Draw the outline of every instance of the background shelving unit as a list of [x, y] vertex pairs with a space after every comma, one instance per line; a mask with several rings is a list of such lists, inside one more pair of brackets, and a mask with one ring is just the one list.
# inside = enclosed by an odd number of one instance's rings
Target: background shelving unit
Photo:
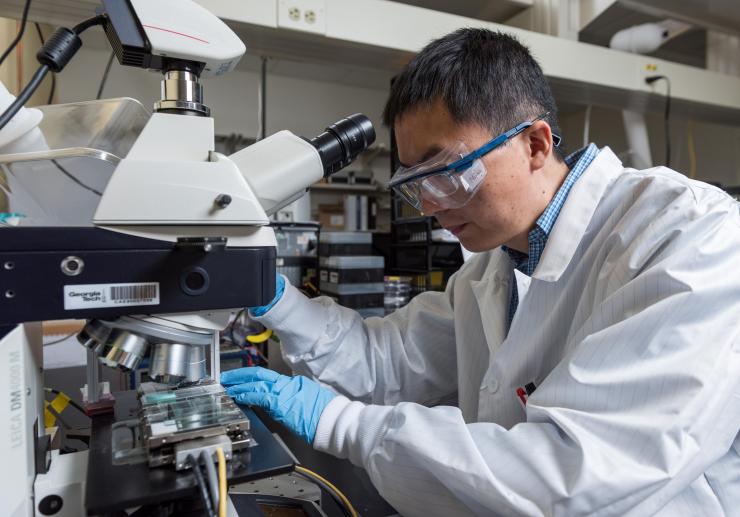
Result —
[[[321, 220], [321, 205], [335, 206], [345, 205], [347, 196], [367, 197], [368, 207], [372, 214], [368, 213], [368, 227], [357, 228], [356, 231], [385, 232], [390, 232], [390, 197], [389, 192], [385, 185], [387, 181], [387, 166], [386, 157], [390, 155], [387, 146], [383, 143], [376, 143], [359, 155], [358, 159], [345, 170], [333, 175], [328, 179], [312, 185], [309, 189], [311, 196], [311, 211], [312, 219]], [[348, 228], [329, 228], [325, 231], [356, 230]]]
[[404, 202], [392, 192], [391, 196], [393, 213], [390, 252], [390, 273], [394, 275], [408, 276], [412, 278], [412, 296], [427, 290], [443, 290], [449, 278], [464, 263], [459, 242], [436, 241], [433, 237], [433, 231], [440, 228], [434, 217], [400, 217], [396, 220], [395, 213], [399, 212], [399, 205]]
[[286, 275], [290, 283], [300, 288], [308, 283], [318, 287], [318, 275], [319, 267], [317, 251], [321, 228], [319, 224], [308, 222], [274, 222], [270, 224], [275, 230], [278, 246], [276, 260], [277, 272]]
[[[411, 277], [411, 297], [428, 290], [443, 290], [449, 278], [464, 263], [459, 242], [438, 241], [433, 238], [433, 231], [441, 227], [433, 217], [424, 216], [404, 202], [395, 192], [391, 191], [391, 239], [389, 251], [389, 263], [388, 270], [390, 274]], [[390, 165], [392, 174], [398, 166], [398, 162], [395, 138], [391, 131], [391, 154]]]

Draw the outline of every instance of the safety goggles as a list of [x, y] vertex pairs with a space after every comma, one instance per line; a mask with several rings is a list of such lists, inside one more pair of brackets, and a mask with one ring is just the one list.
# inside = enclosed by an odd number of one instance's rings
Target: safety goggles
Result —
[[[402, 166], [397, 169], [388, 186], [396, 191], [405, 201], [418, 210], [421, 210], [423, 199], [442, 209], [460, 208], [469, 202], [480, 187], [487, 172], [481, 158], [547, 116], [548, 112], [529, 121], [521, 123], [496, 137], [472, 152], [468, 152], [464, 144], [460, 142], [451, 148], [446, 149], [431, 158], [411, 167]], [[555, 147], [560, 145], [560, 136], [552, 134]]]

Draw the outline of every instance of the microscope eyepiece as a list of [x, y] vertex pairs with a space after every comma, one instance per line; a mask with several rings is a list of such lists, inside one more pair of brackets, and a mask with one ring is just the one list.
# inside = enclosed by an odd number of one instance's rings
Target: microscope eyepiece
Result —
[[365, 116], [361, 114], [355, 114], [338, 121], [327, 128], [324, 132], [308, 141], [318, 150], [324, 169], [324, 176], [326, 177], [338, 171], [351, 163], [359, 153], [366, 149], [375, 141], [376, 135], [371, 121]]

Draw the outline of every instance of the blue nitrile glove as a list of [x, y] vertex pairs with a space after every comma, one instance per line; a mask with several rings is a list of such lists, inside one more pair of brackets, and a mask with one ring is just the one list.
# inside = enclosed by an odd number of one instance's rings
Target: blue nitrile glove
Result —
[[310, 444], [313, 442], [321, 415], [326, 407], [336, 394], [314, 381], [302, 376], [289, 377], [261, 367], [246, 367], [221, 373], [221, 382], [227, 389], [227, 393], [238, 403], [258, 406], [266, 410], [271, 417], [283, 424]]
[[275, 296], [272, 301], [268, 304], [264, 306], [260, 306], [249, 308], [249, 312], [251, 316], [257, 317], [262, 316], [270, 310], [278, 301], [281, 297], [284, 291], [285, 287], [285, 281], [283, 276], [277, 273], [276, 278], [276, 291]]

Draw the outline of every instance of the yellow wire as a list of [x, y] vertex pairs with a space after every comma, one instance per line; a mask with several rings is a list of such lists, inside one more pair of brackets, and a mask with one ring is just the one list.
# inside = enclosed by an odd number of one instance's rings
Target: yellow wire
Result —
[[50, 407], [55, 410], [57, 414], [62, 413], [70, 403], [70, 397], [65, 394], [60, 392], [51, 402], [45, 401], [45, 423], [45, 427], [53, 427], [56, 423], [56, 416], [50, 410], [46, 408]]
[[327, 480], [315, 472], [304, 467], [299, 465], [295, 465], [295, 470], [314, 477], [318, 479], [324, 483], [333, 490], [346, 506], [350, 512], [353, 517], [357, 517], [359, 515], [348, 499], [337, 487]]
[[226, 517], [227, 514], [226, 509], [227, 486], [226, 473], [226, 461], [223, 449], [219, 447], [216, 450], [218, 461], [218, 478], [219, 490], [218, 513], [218, 517]]
[[248, 335], [246, 338], [247, 341], [254, 344], [258, 344], [268, 340], [271, 336], [273, 332], [271, 329], [267, 329], [261, 333], [253, 335]]

